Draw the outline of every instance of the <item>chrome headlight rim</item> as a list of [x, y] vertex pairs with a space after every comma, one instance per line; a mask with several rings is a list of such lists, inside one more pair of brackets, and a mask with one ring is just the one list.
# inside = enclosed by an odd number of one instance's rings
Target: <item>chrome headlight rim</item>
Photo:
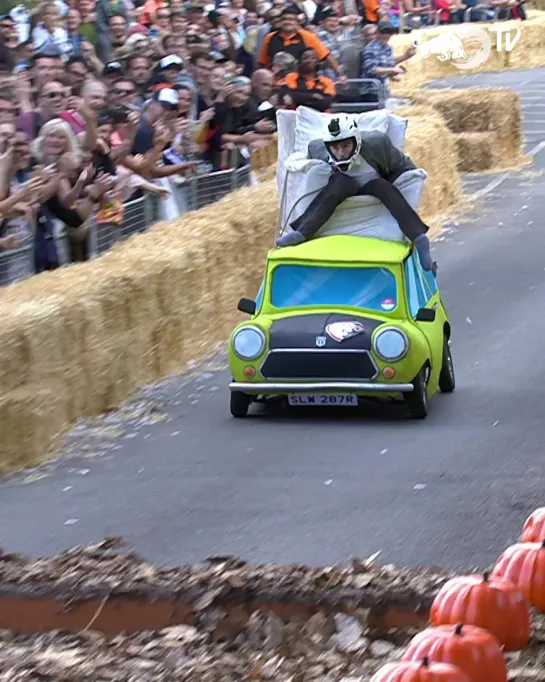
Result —
[[[410, 343], [408, 335], [401, 329], [395, 326], [387, 326], [389, 327], [380, 328], [373, 337], [373, 348], [375, 353], [382, 361], [390, 363], [398, 362], [406, 357], [410, 349]], [[385, 357], [380, 351], [378, 347], [378, 339], [387, 332], [392, 332], [396, 333], [402, 337], [404, 342], [404, 350], [397, 357]]]
[[[265, 350], [267, 342], [266, 335], [262, 329], [254, 325], [245, 325], [236, 331], [231, 340], [231, 345], [234, 353], [239, 359], [245, 362], [253, 361], [260, 357]], [[236, 340], [239, 334], [246, 332], [247, 331], [251, 331], [257, 333], [261, 340], [261, 346], [259, 352], [250, 356], [243, 355], [236, 349]]]

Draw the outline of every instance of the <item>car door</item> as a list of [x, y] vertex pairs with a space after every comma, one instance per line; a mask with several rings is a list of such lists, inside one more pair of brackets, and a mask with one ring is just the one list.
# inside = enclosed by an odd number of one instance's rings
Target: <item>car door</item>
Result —
[[[441, 367], [443, 352], [444, 324], [446, 320], [444, 311], [440, 301], [439, 289], [434, 274], [423, 270], [418, 259], [411, 255], [407, 260], [405, 266], [405, 275], [410, 315], [414, 323], [426, 337], [429, 343], [432, 366], [432, 373], [431, 382], [437, 381]], [[433, 322], [421, 322], [416, 320], [419, 308], [434, 308], [437, 316]]]

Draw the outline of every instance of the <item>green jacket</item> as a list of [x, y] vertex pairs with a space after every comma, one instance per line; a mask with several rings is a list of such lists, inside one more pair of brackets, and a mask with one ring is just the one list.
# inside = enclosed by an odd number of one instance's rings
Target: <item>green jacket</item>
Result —
[[[362, 133], [362, 143], [360, 154], [367, 163], [383, 178], [392, 183], [404, 172], [418, 168], [411, 158], [395, 147], [387, 134], [376, 131]], [[311, 141], [308, 146], [308, 158], [318, 159], [328, 162], [329, 156], [324, 142], [319, 139]]]

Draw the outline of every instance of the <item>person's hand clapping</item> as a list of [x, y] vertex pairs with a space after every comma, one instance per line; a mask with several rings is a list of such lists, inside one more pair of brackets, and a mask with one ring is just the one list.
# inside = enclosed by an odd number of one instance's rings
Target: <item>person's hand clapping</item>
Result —
[[115, 177], [105, 173], [100, 173], [95, 180], [93, 184], [89, 185], [89, 195], [96, 203], [106, 194], [113, 189], [116, 183], [116, 179]]
[[203, 123], [207, 123], [209, 122], [214, 118], [215, 114], [215, 108], [213, 107], [209, 107], [211, 108], [207, 109], [200, 114], [199, 118], [199, 122]]

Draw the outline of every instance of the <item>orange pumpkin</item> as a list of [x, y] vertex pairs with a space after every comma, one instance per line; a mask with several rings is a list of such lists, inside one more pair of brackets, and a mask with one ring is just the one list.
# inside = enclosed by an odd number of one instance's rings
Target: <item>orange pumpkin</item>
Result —
[[457, 624], [456, 626], [446, 625], [429, 628], [417, 634], [408, 645], [402, 659], [404, 661], [421, 661], [424, 656], [428, 656], [430, 660], [451, 664], [459, 668], [466, 673], [471, 682], [508, 682], [508, 673], [506, 663], [500, 645], [493, 635], [481, 628], [471, 625]]
[[523, 527], [521, 542], [541, 542], [545, 541], [545, 508], [542, 507], [535, 510], [527, 519]]
[[443, 663], [431, 662], [426, 655], [420, 662], [416, 661], [412, 662], [397, 662], [384, 665], [371, 679], [371, 682], [471, 682], [467, 674], [455, 666]]
[[530, 604], [522, 590], [511, 582], [490, 577], [490, 573], [486, 572], [481, 576], [476, 575], [457, 577], [450, 580], [441, 588], [433, 602], [430, 615], [433, 625], [454, 625], [460, 622], [480, 627], [490, 632], [507, 651], [517, 651], [523, 649], [529, 641], [531, 629], [531, 619]]
[[492, 572], [493, 576], [510, 581], [522, 589], [528, 599], [537, 610], [545, 611], [545, 540], [540, 543], [518, 543], [505, 550], [499, 558]]

